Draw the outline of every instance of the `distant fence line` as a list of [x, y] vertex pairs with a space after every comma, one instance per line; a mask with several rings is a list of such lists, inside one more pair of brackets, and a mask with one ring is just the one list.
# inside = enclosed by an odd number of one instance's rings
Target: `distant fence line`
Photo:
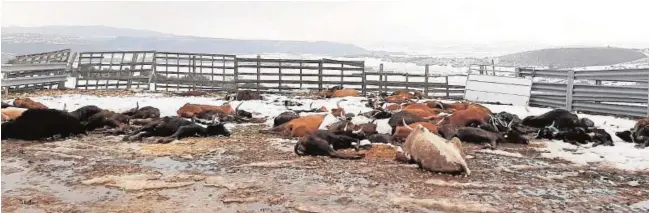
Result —
[[[297, 59], [273, 59], [258, 57], [248, 58], [224, 54], [191, 53], [151, 51], [121, 51], [72, 53], [68, 50], [64, 50], [19, 56], [9, 65], [3, 65], [3, 74], [2, 87], [11, 89], [60, 88], [69, 74], [76, 78], [75, 87], [82, 89], [121, 89], [136, 88], [166, 91], [202, 90], [231, 92], [241, 89], [253, 90], [261, 92], [288, 92], [292, 90], [322, 90], [336, 85], [358, 89], [364, 94], [371, 92], [388, 92], [404, 89], [421, 91], [431, 97], [454, 99], [462, 99], [464, 95], [466, 75], [435, 75], [428, 65], [424, 66], [424, 70], [412, 70], [417, 73], [400, 73], [384, 70], [382, 63], [376, 71], [367, 71], [364, 61], [333, 60], [324, 58], [315, 60]], [[538, 69], [522, 67], [507, 67], [491, 65], [470, 65], [467, 74], [495, 75], [533, 79], [532, 90], [529, 102], [530, 105], [623, 116], [640, 117], [649, 116], [649, 69], [601, 70], [591, 71]], [[72, 62], [76, 62], [76, 68], [72, 69]]]

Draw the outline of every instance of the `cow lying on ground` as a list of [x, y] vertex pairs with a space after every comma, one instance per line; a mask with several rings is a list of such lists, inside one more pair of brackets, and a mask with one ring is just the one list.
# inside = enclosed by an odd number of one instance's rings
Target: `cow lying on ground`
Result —
[[160, 136], [165, 138], [158, 140], [158, 143], [168, 143], [174, 140], [195, 136], [201, 137], [216, 136], [220, 136], [218, 135], [229, 137], [231, 134], [227, 128], [225, 128], [224, 123], [218, 123], [216, 122], [209, 125], [206, 128], [192, 122], [176, 116], [166, 116], [161, 119], [146, 126], [124, 137], [123, 140], [128, 141], [139, 140], [145, 137]]
[[433, 172], [456, 173], [454, 174], [465, 172], [468, 176], [471, 173], [462, 154], [461, 142], [456, 138], [452, 139], [450, 142], [430, 132], [424, 127], [418, 124], [408, 137], [402, 147], [401, 151], [397, 152], [396, 159], [399, 161], [418, 164], [419, 168]]
[[362, 154], [346, 154], [335, 151], [341, 149], [354, 148], [358, 151], [358, 147], [351, 146], [353, 142], [359, 143], [359, 140], [348, 136], [334, 134], [327, 130], [319, 130], [305, 137], [303, 137], [295, 144], [294, 151], [299, 156], [311, 155], [314, 156], [329, 156], [334, 158], [347, 159], [360, 159], [365, 156]]
[[79, 108], [69, 113], [76, 117], [82, 122], [88, 122], [91, 116], [101, 112], [103, 110], [102, 109], [94, 105], [88, 105]]
[[76, 117], [64, 111], [53, 109], [28, 109], [18, 118], [2, 124], [1, 128], [2, 134], [2, 140], [7, 139], [36, 140], [50, 138], [59, 135], [63, 138], [81, 134], [85, 135], [86, 133], [82, 124]]
[[260, 130], [261, 133], [278, 133], [283, 136], [294, 137], [301, 137], [309, 135], [314, 132], [318, 130], [326, 115], [322, 114], [323, 115], [312, 115], [304, 116], [297, 118], [268, 130]]
[[230, 101], [239, 100], [237, 101], [256, 100], [263, 100], [263, 98], [259, 93], [247, 90], [239, 90], [241, 91], [237, 91], [236, 94], [232, 95], [228, 95], [224, 98], [227, 100]]
[[2, 117], [2, 121], [14, 120], [21, 116], [27, 109], [25, 108], [20, 108], [11, 107], [7, 108], [3, 108], [1, 109]]
[[6, 108], [12, 106], [10, 104], [3, 102], [1, 102], [1, 108]]
[[193, 104], [187, 103], [177, 110], [177, 113], [179, 117], [188, 118], [192, 118], [202, 111], [213, 110], [219, 111], [224, 114], [233, 114], [234, 112], [233, 108], [231, 107], [229, 103], [227, 103], [221, 106], [217, 106], [200, 104]]
[[48, 107], [44, 105], [39, 102], [34, 101], [29, 98], [16, 98], [13, 103], [13, 105], [14, 107], [31, 109], [48, 109]]
[[128, 116], [132, 119], [145, 119], [150, 118], [155, 119], [160, 118], [160, 110], [157, 108], [151, 106], [147, 106], [140, 108], [139, 106], [139, 102], [136, 102], [136, 108], [134, 108], [122, 113], [123, 114]]
[[555, 109], [541, 115], [535, 116], [527, 116], [522, 120], [521, 124], [537, 128], [544, 128], [552, 124], [559, 130], [566, 128], [571, 128], [575, 127], [579, 125], [579, 120], [577, 116], [573, 114], [569, 111], [562, 109]]
[[636, 143], [636, 148], [644, 148], [649, 146], [649, 118], [643, 118], [635, 122], [634, 128], [626, 131], [617, 132], [614, 134], [621, 139], [626, 142], [631, 142]]

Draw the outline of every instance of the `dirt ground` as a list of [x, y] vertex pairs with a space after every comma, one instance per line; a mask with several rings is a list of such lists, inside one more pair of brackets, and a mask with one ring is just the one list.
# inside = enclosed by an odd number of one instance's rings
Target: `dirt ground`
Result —
[[[542, 159], [534, 148], [542, 143], [536, 142], [529, 146], [505, 145], [499, 148], [512, 154], [490, 153], [465, 144], [465, 152], [470, 156], [467, 161], [472, 172], [470, 177], [436, 174], [420, 170], [415, 166], [398, 163], [393, 160], [394, 148], [375, 144], [362, 160], [342, 160], [325, 157], [298, 157], [292, 152], [295, 141], [258, 133], [261, 125], [244, 125], [237, 127], [231, 138], [191, 138], [166, 144], [155, 144], [153, 138], [140, 142], [124, 142], [120, 136], [108, 136], [96, 134], [54, 142], [30, 142], [14, 140], [2, 141], [2, 212], [264, 212], [558, 212], [642, 212], [628, 206], [649, 198], [649, 172], [634, 173], [608, 168], [603, 165], [576, 166], [560, 160]], [[35, 93], [11, 93], [6, 98], [69, 94], [82, 94], [108, 96], [131, 95], [136, 91], [48, 90]]]
[[257, 133], [263, 126], [247, 125], [237, 128], [231, 138], [191, 138], [166, 144], [154, 144], [152, 139], [141, 142], [123, 142], [119, 136], [93, 135], [53, 142], [30, 142], [11, 140], [2, 142], [2, 212], [9, 212], [431, 212], [634, 212], [628, 205], [649, 198], [649, 176], [645, 173], [630, 173], [594, 165], [583, 167], [573, 166], [557, 160], [540, 159], [532, 147], [504, 146], [502, 150], [523, 154], [519, 156], [485, 153], [471, 146], [465, 148], [470, 157], [468, 162], [473, 174], [469, 177], [443, 175], [422, 171], [411, 165], [400, 164], [393, 160], [394, 151], [391, 147], [376, 145], [368, 151], [365, 159], [349, 161], [320, 157], [297, 157], [293, 152], [294, 141]]

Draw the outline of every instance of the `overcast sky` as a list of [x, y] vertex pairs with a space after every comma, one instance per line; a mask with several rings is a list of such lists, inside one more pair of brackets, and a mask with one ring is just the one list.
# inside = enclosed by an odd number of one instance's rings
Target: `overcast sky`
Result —
[[100, 25], [151, 30], [175, 34], [225, 38], [297, 40], [321, 40], [357, 43], [392, 42], [444, 42], [449, 41], [487, 43], [506, 41], [537, 42], [559, 45], [578, 43], [619, 44], [635, 43], [649, 46], [649, 0], [537, 0], [482, 0], [468, 1], [454, 0], [440, 1], [428, 0], [426, 1], [356, 2], [149, 2], [12, 2], [2, 1], [2, 26], [87, 25]]

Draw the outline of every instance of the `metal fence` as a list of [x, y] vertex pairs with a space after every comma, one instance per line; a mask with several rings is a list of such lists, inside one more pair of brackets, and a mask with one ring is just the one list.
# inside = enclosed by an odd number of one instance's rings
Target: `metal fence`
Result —
[[252, 58], [239, 57], [235, 55], [194, 53], [143, 51], [117, 51], [115, 52], [81, 52], [73, 76], [77, 77], [76, 88], [87, 89], [109, 89], [140, 88], [161, 91], [181, 91], [194, 90], [217, 91], [233, 91], [244, 89], [270, 93], [281, 93], [298, 90], [320, 90], [339, 85], [360, 90], [364, 94], [375, 91], [389, 92], [401, 89], [417, 89], [433, 97], [462, 98], [465, 87], [460, 84], [454, 85], [449, 83], [449, 79], [457, 76], [429, 76], [428, 65], [424, 74], [395, 73], [381, 69], [376, 72], [365, 72], [365, 61], [354, 61], [325, 59], [275, 59], [258, 57]]
[[644, 117], [649, 116], [649, 69], [624, 69], [602, 70], [559, 70], [511, 67], [497, 67], [491, 68], [491, 65], [477, 65], [469, 68], [470, 72], [478, 72], [488, 75], [502, 75], [533, 79], [532, 92], [529, 103], [530, 105], [557, 108], [562, 108], [573, 111], [622, 116], [629, 117]]
[[2, 78], [1, 85], [5, 91], [14, 90], [14, 91], [21, 90], [39, 89], [48, 88], [63, 88], [68, 76], [67, 72], [70, 66], [69, 61], [71, 54], [70, 49], [65, 49], [56, 51], [24, 55], [19, 55], [12, 59], [6, 64], [2, 64]]

